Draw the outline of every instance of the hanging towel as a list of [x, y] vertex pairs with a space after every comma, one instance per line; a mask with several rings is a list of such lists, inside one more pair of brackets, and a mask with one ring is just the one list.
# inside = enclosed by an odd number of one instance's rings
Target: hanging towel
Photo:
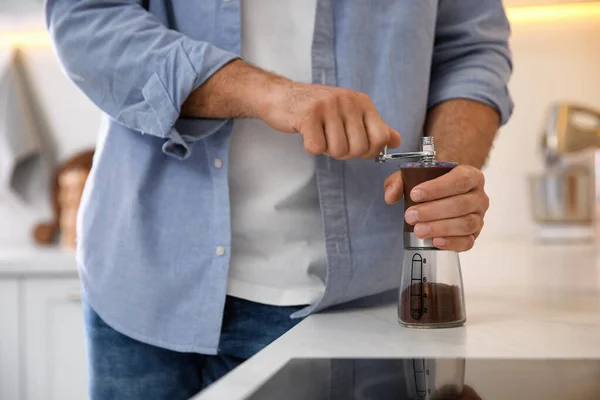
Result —
[[42, 150], [42, 144], [33, 120], [33, 114], [25, 92], [25, 87], [17, 71], [16, 50], [0, 50], [0, 202], [16, 203], [20, 202], [18, 193], [12, 183], [14, 174], [21, 163], [35, 155], [40, 155]]

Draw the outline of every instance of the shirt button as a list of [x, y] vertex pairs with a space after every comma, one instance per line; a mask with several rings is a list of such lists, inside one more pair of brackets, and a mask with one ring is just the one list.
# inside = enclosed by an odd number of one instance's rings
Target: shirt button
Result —
[[223, 256], [225, 253], [225, 248], [222, 246], [217, 246], [216, 249], [216, 255], [219, 256]]
[[214, 167], [218, 169], [222, 168], [223, 164], [223, 163], [222, 159], [218, 158], [215, 158], [214, 163]]

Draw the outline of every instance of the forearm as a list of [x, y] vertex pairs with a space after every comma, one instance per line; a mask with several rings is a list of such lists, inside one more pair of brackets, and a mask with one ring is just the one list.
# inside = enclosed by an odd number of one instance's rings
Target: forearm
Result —
[[258, 118], [265, 111], [261, 109], [268, 106], [268, 99], [275, 94], [275, 88], [292, 84], [292, 82], [284, 78], [256, 67], [241, 60], [237, 59], [224, 66], [202, 85], [190, 94], [182, 106], [181, 113], [182, 117], [207, 118]]
[[302, 136], [305, 150], [311, 154], [325, 154], [336, 159], [373, 158], [386, 146], [395, 147], [400, 146], [400, 135], [383, 121], [372, 101], [364, 94], [348, 89], [338, 87], [295, 82], [260, 69], [240, 60], [234, 60], [223, 67], [194, 91], [183, 104], [181, 115], [185, 117], [221, 119], [228, 118], [259, 118], [276, 131], [292, 134], [298, 133]]
[[463, 99], [453, 99], [441, 103], [431, 108], [428, 113], [425, 128], [425, 134], [434, 138], [437, 156], [439, 161], [452, 161], [480, 168], [484, 165], [492, 146], [493, 141], [500, 124], [500, 118], [498, 113], [494, 108], [479, 102]]

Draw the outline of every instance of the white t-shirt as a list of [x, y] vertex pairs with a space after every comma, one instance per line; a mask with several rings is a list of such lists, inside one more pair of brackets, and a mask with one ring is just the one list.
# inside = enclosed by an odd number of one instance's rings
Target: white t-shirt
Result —
[[[241, 119], [234, 122], [230, 154], [229, 179], [231, 205], [232, 249], [228, 288], [229, 295], [261, 303], [275, 305], [299, 305], [313, 303], [323, 294], [326, 275], [325, 247], [316, 179], [316, 158], [304, 151], [302, 137], [297, 134], [284, 134], [273, 129], [258, 119]], [[316, 0], [242, 0], [242, 56], [248, 62], [296, 81], [311, 83], [311, 52], [316, 6]]]

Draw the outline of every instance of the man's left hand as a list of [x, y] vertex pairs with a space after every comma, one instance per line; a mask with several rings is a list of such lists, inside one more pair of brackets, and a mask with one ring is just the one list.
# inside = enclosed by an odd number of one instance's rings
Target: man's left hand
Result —
[[[432, 238], [434, 246], [444, 250], [465, 251], [471, 249], [480, 233], [484, 223], [484, 216], [489, 206], [489, 199], [484, 190], [484, 176], [480, 170], [474, 167], [465, 165], [459, 165], [445, 175], [416, 186], [410, 193], [411, 199], [418, 204], [409, 208], [405, 214], [405, 221], [414, 226], [414, 233], [419, 238]], [[386, 203], [391, 204], [398, 202], [403, 194], [403, 185], [401, 172], [397, 171], [389, 176], [384, 183]]]

